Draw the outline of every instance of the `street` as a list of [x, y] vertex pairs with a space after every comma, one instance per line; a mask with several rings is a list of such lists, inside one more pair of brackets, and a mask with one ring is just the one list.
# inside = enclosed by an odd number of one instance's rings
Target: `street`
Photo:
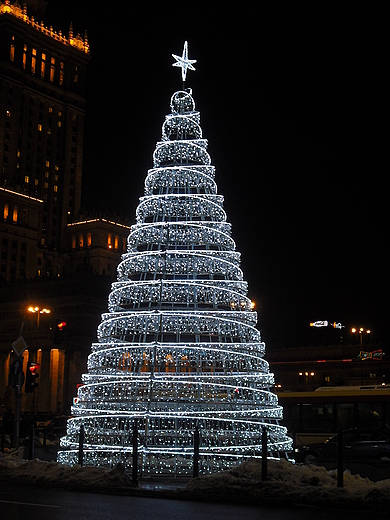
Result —
[[373, 510], [363, 510], [346, 506], [342, 509], [326, 509], [304, 506], [292, 506], [288, 508], [278, 508], [267, 506], [249, 506], [229, 504], [184, 501], [167, 499], [71, 492], [34, 487], [9, 485], [2, 485], [0, 499], [1, 516], [2, 520], [21, 520], [27, 518], [38, 518], [42, 520], [115, 520], [119, 519], [144, 520], [159, 520], [169, 518], [169, 520], [282, 520], [312, 520], [314, 516], [318, 520], [346, 520], [350, 519], [359, 520], [366, 520], [369, 515], [374, 513], [376, 520], [388, 518], [388, 512]]

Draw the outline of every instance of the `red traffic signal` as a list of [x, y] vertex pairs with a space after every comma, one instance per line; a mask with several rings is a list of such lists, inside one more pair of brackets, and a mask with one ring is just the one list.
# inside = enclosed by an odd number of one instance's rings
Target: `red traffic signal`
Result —
[[64, 321], [59, 321], [56, 325], [59, 330], [64, 330], [62, 329], [66, 326], [66, 322]]
[[62, 340], [63, 332], [66, 326], [66, 322], [62, 320], [56, 320], [56, 324], [54, 332], [54, 343], [57, 344], [61, 344], [62, 342]]
[[40, 367], [40, 364], [35, 362], [31, 362], [29, 361], [27, 365], [26, 381], [25, 386], [25, 391], [26, 393], [31, 392], [33, 392], [36, 387], [38, 387], [38, 382], [37, 384], [36, 379], [40, 376], [37, 372]]
[[28, 365], [28, 369], [32, 374], [36, 374], [37, 370], [40, 368], [40, 364], [35, 362], [29, 362]]

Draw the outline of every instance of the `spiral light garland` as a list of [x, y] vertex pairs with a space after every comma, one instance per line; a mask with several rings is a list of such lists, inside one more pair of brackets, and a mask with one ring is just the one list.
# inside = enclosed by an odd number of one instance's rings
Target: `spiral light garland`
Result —
[[67, 435], [62, 438], [58, 461], [65, 464], [78, 464], [78, 437], [81, 424], [85, 430], [84, 465], [111, 466], [120, 462], [129, 468], [132, 462], [132, 431], [137, 419], [139, 470], [143, 476], [162, 475], [191, 475], [193, 462], [193, 441], [195, 427], [200, 431], [200, 473], [219, 471], [246, 459], [261, 456], [263, 428], [268, 432], [268, 457], [280, 458], [293, 449], [285, 427], [281, 426], [282, 410], [272, 389], [274, 378], [264, 358], [265, 346], [256, 327], [257, 315], [247, 294], [248, 288], [239, 265], [240, 260], [223, 207], [223, 197], [217, 194], [215, 174], [200, 125], [200, 120], [190, 88], [175, 93], [171, 99], [171, 114], [167, 115], [153, 157], [153, 168], [149, 170], [145, 183], [145, 192], [136, 211], [136, 223], [131, 229], [127, 249], [118, 268], [117, 281], [113, 283], [108, 300], [108, 312], [103, 314], [88, 362], [88, 373], [84, 374], [68, 420]]

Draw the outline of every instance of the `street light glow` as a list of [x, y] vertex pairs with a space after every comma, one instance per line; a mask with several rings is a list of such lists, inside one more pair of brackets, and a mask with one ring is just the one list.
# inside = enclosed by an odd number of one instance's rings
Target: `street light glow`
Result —
[[50, 309], [44, 308], [40, 309], [39, 307], [34, 307], [30, 306], [29, 308], [28, 306], [28, 311], [32, 313], [40, 312], [38, 313], [42, 314], [50, 314]]
[[39, 308], [38, 306], [32, 307], [34, 306], [30, 306], [29, 308], [28, 306], [28, 312], [33, 313], [33, 314], [36, 313], [37, 315], [37, 321], [36, 325], [38, 329], [39, 327], [39, 318], [40, 314], [50, 314], [51, 310], [46, 308]]

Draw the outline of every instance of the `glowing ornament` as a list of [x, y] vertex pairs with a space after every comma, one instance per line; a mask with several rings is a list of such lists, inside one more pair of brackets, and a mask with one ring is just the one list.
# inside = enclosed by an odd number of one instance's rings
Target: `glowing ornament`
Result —
[[172, 54], [172, 57], [175, 58], [176, 62], [172, 66], [180, 67], [182, 70], [182, 79], [184, 83], [186, 80], [187, 69], [195, 71], [195, 67], [191, 64], [196, 63], [197, 60], [189, 60], [188, 57], [188, 43], [189, 42], [185, 41], [183, 51], [183, 53], [181, 57], [174, 54]]

